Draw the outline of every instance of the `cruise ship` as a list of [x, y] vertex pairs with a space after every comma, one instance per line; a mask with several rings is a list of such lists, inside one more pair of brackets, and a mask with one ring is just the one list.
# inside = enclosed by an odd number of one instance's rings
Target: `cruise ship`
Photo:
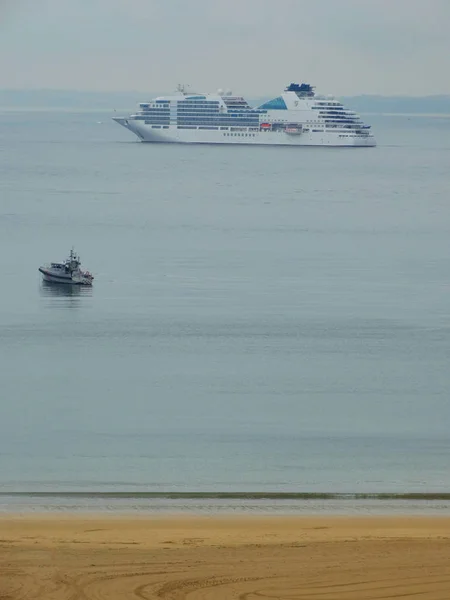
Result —
[[256, 107], [251, 107], [243, 97], [233, 95], [230, 91], [218, 90], [216, 94], [199, 94], [190, 92], [183, 86], [178, 86], [175, 95], [161, 96], [151, 101], [140, 103], [137, 112], [128, 117], [114, 117], [115, 121], [128, 129], [144, 142], [198, 143], [215, 144], [242, 144], [302, 146], [372, 147], [377, 145], [370, 126], [363, 122], [358, 114], [344, 107], [341, 102], [331, 96], [317, 96], [314, 87], [308, 84], [290, 83], [281, 95]]

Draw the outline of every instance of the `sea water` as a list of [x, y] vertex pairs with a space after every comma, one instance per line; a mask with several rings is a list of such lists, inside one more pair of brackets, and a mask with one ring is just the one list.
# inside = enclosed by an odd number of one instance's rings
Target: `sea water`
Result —
[[[450, 203], [449, 198], [450, 118], [371, 115], [364, 118], [373, 124], [377, 148], [345, 149], [141, 144], [102, 111], [2, 110], [0, 116], [0, 486], [2, 507], [85, 505], [87, 497], [34, 497], [29, 492], [99, 494], [90, 506], [171, 504], [166, 494], [238, 493], [319, 494], [310, 500], [334, 494], [432, 494], [442, 511], [450, 504], [438, 499], [450, 489]], [[64, 259], [73, 245], [95, 278], [92, 289], [43, 285], [37, 269], [41, 263]], [[237, 498], [200, 500], [197, 496], [184, 499], [195, 506], [245, 505]], [[163, 494], [157, 498], [127, 500], [129, 493]], [[264, 506], [280, 506], [273, 497]], [[297, 506], [300, 497], [284, 500]], [[108, 493], [118, 494], [115, 505]]]

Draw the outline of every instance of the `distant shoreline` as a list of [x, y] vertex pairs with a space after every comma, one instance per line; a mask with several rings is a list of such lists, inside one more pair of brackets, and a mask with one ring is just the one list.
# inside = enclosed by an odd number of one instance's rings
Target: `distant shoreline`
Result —
[[[4, 111], [21, 110], [62, 110], [74, 112], [78, 110], [89, 111], [106, 111], [115, 109], [126, 113], [134, 109], [138, 103], [164, 94], [164, 92], [147, 91], [105, 92], [80, 91], [72, 90], [40, 90], [0, 89], [0, 110]], [[353, 110], [361, 114], [372, 114], [416, 116], [450, 116], [450, 95], [410, 96], [389, 96], [373, 95], [339, 96], [334, 96]], [[251, 105], [257, 106], [267, 100], [267, 96], [253, 96], [241, 91]]]
[[[14, 106], [0, 105], [0, 113], [43, 113], [50, 112], [74, 114], [111, 114], [111, 117], [114, 113], [124, 115], [129, 113], [134, 109], [136, 102], [126, 107], [118, 107], [106, 106], [101, 108], [97, 107], [63, 106]], [[369, 111], [359, 110], [359, 115], [364, 116], [393, 117], [414, 118], [423, 118], [450, 119], [450, 111], [446, 113], [420, 112], [397, 112]]]

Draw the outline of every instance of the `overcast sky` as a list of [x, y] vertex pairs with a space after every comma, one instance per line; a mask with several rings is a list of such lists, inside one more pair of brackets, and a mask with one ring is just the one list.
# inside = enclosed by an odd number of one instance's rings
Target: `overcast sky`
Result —
[[188, 83], [195, 91], [215, 91], [219, 87], [232, 89], [236, 93], [255, 95], [275, 95], [290, 81], [306, 81], [317, 86], [319, 92], [339, 95], [368, 94], [406, 94], [411, 95], [450, 94], [450, 0], [69, 0], [0, 0], [0, 88], [46, 88], [87, 90], [171, 92], [179, 82]]

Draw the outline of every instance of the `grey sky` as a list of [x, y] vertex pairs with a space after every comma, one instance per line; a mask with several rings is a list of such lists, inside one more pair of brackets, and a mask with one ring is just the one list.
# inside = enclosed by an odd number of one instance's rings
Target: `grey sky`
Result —
[[449, 64], [450, 60], [450, 0], [86, 0], [0, 0], [0, 88], [56, 88], [60, 89], [170, 91], [180, 82], [189, 83], [195, 90], [214, 91], [219, 87], [230, 88], [235, 92], [254, 95], [276, 95], [288, 82], [304, 80], [316, 85], [319, 92], [346, 95], [363, 93], [424, 95], [435, 94], [450, 94]]

